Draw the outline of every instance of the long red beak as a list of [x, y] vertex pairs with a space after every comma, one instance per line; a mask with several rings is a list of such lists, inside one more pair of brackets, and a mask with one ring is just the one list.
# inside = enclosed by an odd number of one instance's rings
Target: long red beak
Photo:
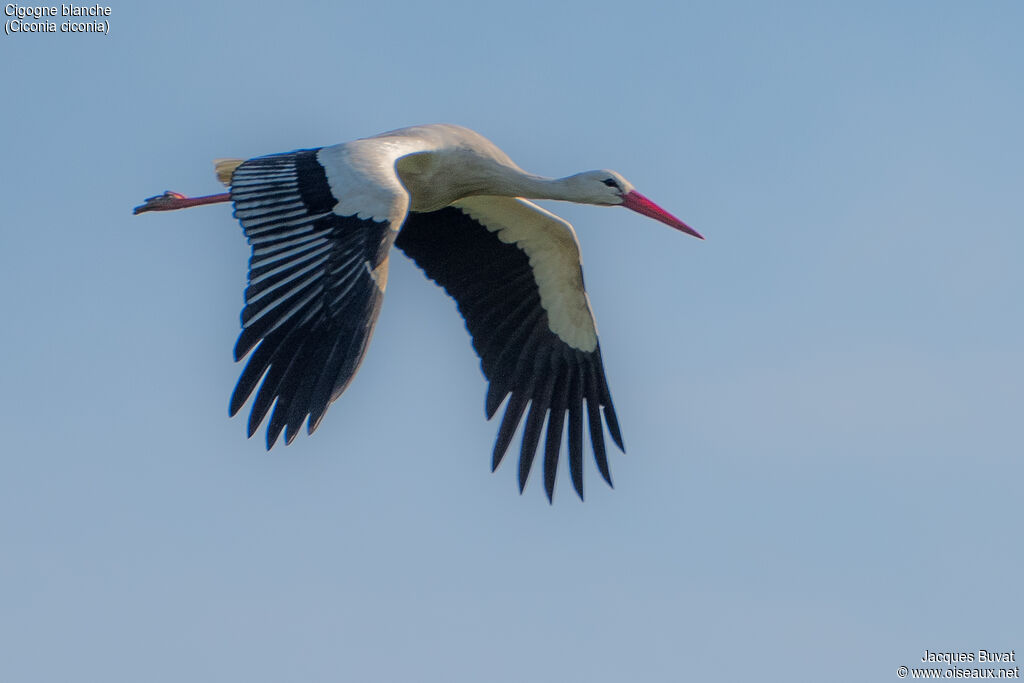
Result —
[[650, 217], [670, 226], [700, 239], [704, 239], [702, 235], [682, 221], [675, 217], [635, 190], [623, 196], [622, 206], [646, 216]]

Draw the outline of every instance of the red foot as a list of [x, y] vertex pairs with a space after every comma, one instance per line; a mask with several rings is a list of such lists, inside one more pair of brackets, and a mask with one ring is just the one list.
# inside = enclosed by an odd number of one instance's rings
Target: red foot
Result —
[[176, 192], [166, 191], [161, 195], [147, 198], [143, 204], [133, 209], [133, 214], [138, 214], [149, 211], [165, 211], [181, 209], [206, 204], [226, 202], [230, 201], [230, 193], [191, 198]]

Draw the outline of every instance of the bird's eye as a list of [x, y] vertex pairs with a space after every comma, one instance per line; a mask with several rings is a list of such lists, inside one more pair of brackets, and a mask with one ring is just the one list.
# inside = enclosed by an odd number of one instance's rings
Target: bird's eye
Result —
[[606, 186], [613, 187], [617, 189], [621, 189], [621, 188], [616, 180], [612, 178], [609, 178], [602, 181]]

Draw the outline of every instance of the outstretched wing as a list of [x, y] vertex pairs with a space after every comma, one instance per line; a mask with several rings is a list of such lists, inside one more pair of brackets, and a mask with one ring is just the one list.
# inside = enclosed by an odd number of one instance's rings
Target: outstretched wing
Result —
[[252, 436], [273, 406], [266, 434], [267, 449], [271, 448], [284, 428], [286, 444], [291, 442], [308, 416], [308, 432], [315, 431], [329, 404], [343, 392], [361, 364], [378, 315], [387, 278], [388, 254], [409, 199], [399, 182], [369, 178], [351, 166], [344, 145], [262, 157], [240, 163], [231, 175], [231, 195], [235, 213], [252, 247], [241, 332], [234, 350], [236, 361], [251, 353], [231, 398], [230, 413], [234, 416], [258, 386], [250, 415], [247, 432]]
[[579, 249], [574, 231], [567, 222], [524, 199], [476, 195], [434, 212], [409, 214], [395, 243], [456, 300], [490, 383], [486, 401], [487, 418], [491, 419], [505, 398], [509, 397], [493, 453], [493, 468], [499, 465], [529, 404], [520, 453], [519, 482], [521, 492], [525, 486], [546, 420], [544, 479], [549, 501], [553, 494], [565, 420], [568, 415], [569, 466], [573, 487], [583, 498], [583, 405], [586, 400], [590, 437], [598, 469], [611, 486], [603, 433], [602, 414], [613, 441], [624, 451], [623, 444], [603, 368], [595, 325], [583, 284]]

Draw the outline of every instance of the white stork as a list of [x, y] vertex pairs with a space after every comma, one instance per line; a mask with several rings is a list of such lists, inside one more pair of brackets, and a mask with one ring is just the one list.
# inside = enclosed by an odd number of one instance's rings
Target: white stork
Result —
[[697, 232], [640, 194], [618, 173], [599, 169], [555, 180], [526, 173], [491, 142], [470, 129], [442, 124], [406, 128], [338, 145], [242, 160], [216, 160], [217, 176], [231, 192], [192, 198], [171, 191], [145, 201], [134, 214], [230, 201], [252, 249], [241, 332], [234, 349], [235, 361], [250, 356], [229, 403], [234, 416], [256, 390], [248, 424], [250, 438], [271, 411], [265, 442], [270, 450], [283, 430], [288, 444], [306, 421], [309, 434], [318, 427], [329, 405], [344, 392], [364, 358], [378, 315], [387, 279], [390, 248], [394, 243], [456, 300], [487, 378], [486, 414], [489, 420], [509, 397], [493, 451], [492, 468], [498, 467], [529, 404], [520, 453], [519, 486], [524, 489], [546, 419], [544, 474], [547, 497], [552, 499], [565, 419], [568, 414], [569, 469], [575, 491], [583, 499], [583, 405], [585, 399], [592, 448], [602, 477], [611, 485], [601, 418], [618, 448], [625, 451], [602, 363], [595, 323], [584, 288], [578, 240], [570, 223], [523, 198], [550, 199], [600, 205], [620, 205], [700, 238]]

